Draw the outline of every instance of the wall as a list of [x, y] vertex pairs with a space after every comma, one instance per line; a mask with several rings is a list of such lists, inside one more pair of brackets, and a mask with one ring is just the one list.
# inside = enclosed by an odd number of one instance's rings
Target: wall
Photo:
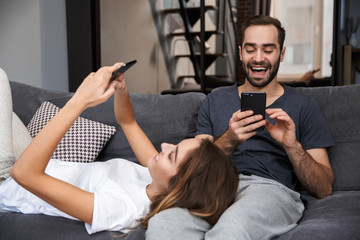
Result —
[[163, 90], [170, 89], [170, 83], [162, 54], [157, 32], [151, 10], [150, 1], [138, 0], [100, 0], [100, 7], [101, 43], [101, 65], [111, 65], [115, 62], [121, 61], [126, 62], [136, 59], [139, 62], [126, 72], [126, 82], [130, 91], [141, 93], [159, 93]]
[[0, 0], [0, 67], [6, 71], [10, 80], [26, 83], [37, 87], [41, 87], [47, 89], [68, 91], [68, 80], [66, 35], [65, 0]]

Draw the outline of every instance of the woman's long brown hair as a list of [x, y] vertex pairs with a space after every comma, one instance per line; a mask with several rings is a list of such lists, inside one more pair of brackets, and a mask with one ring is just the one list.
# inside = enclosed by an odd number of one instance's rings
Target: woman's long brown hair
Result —
[[236, 196], [238, 184], [238, 173], [232, 161], [216, 146], [208, 140], [204, 140], [200, 142], [200, 147], [188, 154], [186, 158], [181, 164], [176, 175], [170, 179], [168, 191], [155, 196], [150, 207], [150, 213], [141, 221], [141, 226], [147, 227], [149, 219], [161, 211], [175, 207], [187, 208], [191, 214], [201, 217], [214, 226], [222, 214], [234, 201]]

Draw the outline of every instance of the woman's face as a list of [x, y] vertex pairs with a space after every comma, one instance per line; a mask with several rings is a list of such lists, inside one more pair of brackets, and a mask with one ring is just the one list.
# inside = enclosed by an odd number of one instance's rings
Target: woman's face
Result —
[[196, 149], [200, 144], [199, 140], [195, 139], [186, 139], [181, 142], [177, 145], [165, 143], [161, 144], [161, 152], [149, 160], [147, 165], [151, 176], [154, 182], [160, 190], [167, 189], [169, 181], [171, 177], [175, 176], [178, 170], [178, 167], [185, 158], [188, 153]]

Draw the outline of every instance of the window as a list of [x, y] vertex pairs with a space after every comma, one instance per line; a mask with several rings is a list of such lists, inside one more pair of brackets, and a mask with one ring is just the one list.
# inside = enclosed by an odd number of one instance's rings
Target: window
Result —
[[291, 0], [271, 0], [271, 6], [270, 15], [279, 19], [285, 28], [286, 32], [286, 37], [284, 45], [286, 49], [284, 61], [280, 65], [278, 76], [279, 81], [294, 80], [298, 78], [308, 71], [320, 68], [320, 70], [315, 77], [326, 77], [331, 76], [331, 69], [330, 62], [332, 50], [333, 12], [333, 1], [323, 0], [303, 0], [299, 1]]

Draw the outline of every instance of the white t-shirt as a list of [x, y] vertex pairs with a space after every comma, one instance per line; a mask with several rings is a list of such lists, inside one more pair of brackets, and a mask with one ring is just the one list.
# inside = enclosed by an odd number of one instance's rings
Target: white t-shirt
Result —
[[[54, 159], [51, 159], [46, 169], [46, 173], [54, 177], [72, 184], [84, 190], [94, 193], [94, 203], [93, 220], [92, 225], [85, 223], [86, 230], [90, 234], [101, 231], [106, 230], [127, 232], [132, 228], [137, 226], [140, 219], [146, 216], [149, 211], [150, 201], [146, 193], [146, 187], [152, 180], [147, 168], [124, 159], [114, 159], [104, 162], [82, 163], [66, 162]], [[53, 216], [60, 216], [72, 219], [75, 219], [52, 206], [26, 190], [19, 185], [10, 177], [4, 183], [0, 185], [0, 208], [5, 210], [26, 213], [40, 213]]]

